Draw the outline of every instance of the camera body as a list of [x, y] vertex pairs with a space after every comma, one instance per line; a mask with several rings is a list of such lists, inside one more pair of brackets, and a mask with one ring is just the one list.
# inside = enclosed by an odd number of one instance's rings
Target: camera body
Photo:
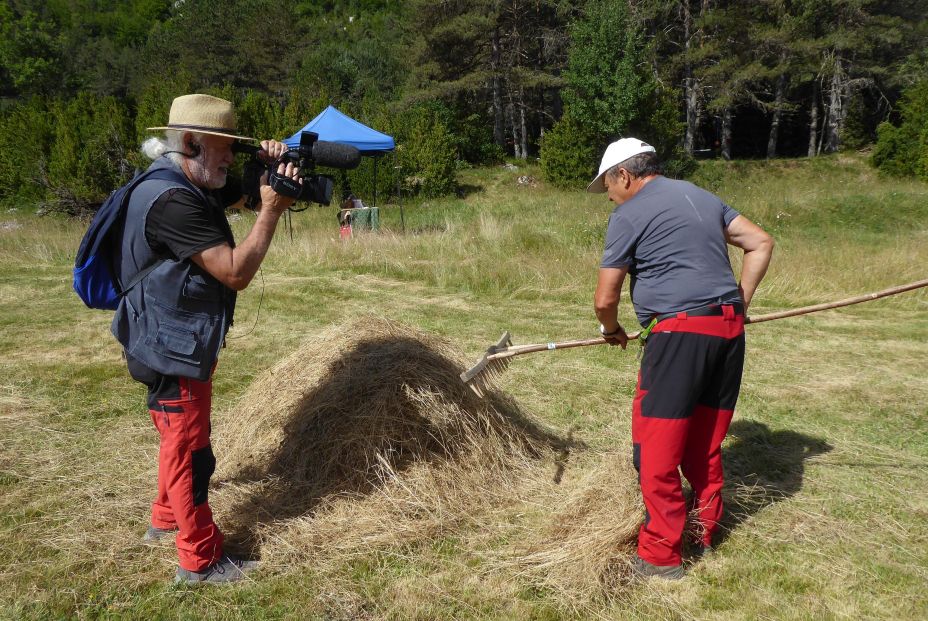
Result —
[[[311, 132], [302, 132], [299, 146], [288, 150], [276, 161], [271, 164], [266, 163], [257, 156], [261, 147], [235, 142], [232, 147], [233, 152], [251, 154], [251, 158], [244, 166], [242, 182], [242, 189], [248, 208], [254, 208], [260, 200], [260, 179], [267, 172], [268, 183], [276, 193], [299, 200], [327, 205], [331, 202], [333, 180], [330, 176], [314, 173], [316, 164], [344, 169], [356, 168], [360, 161], [360, 152], [354, 147], [318, 140], [318, 134]], [[277, 173], [277, 166], [282, 163], [291, 163], [300, 169], [300, 182], [289, 177]]]

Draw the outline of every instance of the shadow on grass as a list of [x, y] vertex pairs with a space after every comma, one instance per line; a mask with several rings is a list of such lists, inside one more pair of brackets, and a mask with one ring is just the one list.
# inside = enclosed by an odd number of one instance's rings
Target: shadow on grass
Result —
[[833, 447], [823, 439], [788, 430], [771, 431], [767, 425], [755, 421], [735, 420], [731, 425], [729, 435], [734, 441], [723, 449], [723, 461], [726, 479], [725, 488], [726, 509], [719, 532], [715, 537], [714, 546], [722, 543], [734, 529], [747, 519], [767, 507], [792, 496], [802, 489], [805, 461], [813, 457], [829, 452]]
[[457, 197], [461, 199], [465, 199], [474, 194], [478, 193], [483, 192], [484, 188], [483, 186], [474, 184], [459, 184], [456, 189], [456, 193]]
[[[310, 379], [319, 372], [321, 380], [279, 423], [284, 426], [284, 439], [264, 465], [244, 468], [231, 482], [253, 484], [254, 491], [231, 509], [232, 521], [225, 525], [231, 549], [253, 555], [258, 533], [264, 525], [297, 517], [311, 517], [322, 501], [336, 497], [361, 498], [383, 489], [384, 482], [418, 464], [445, 465], [484, 445], [493, 449], [497, 465], [505, 468], [507, 450], [520, 457], [565, 459], [568, 450], [583, 445], [570, 437], [562, 438], [537, 424], [510, 397], [494, 391], [481, 400], [458, 377], [464, 368], [417, 339], [391, 335], [365, 338], [333, 362], [327, 369], [306, 369]], [[275, 391], [274, 384], [264, 390]]]

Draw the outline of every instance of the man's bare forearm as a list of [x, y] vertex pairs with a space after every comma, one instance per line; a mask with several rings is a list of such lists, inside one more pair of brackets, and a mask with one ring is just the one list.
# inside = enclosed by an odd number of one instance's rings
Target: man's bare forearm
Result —
[[598, 275], [597, 287], [594, 296], [594, 310], [598, 320], [608, 332], [614, 331], [616, 327], [620, 325], [617, 318], [622, 286], [628, 268], [600, 268]]
[[269, 209], [262, 209], [258, 214], [255, 222], [251, 230], [242, 243], [234, 248], [231, 254], [232, 263], [230, 273], [231, 277], [241, 284], [243, 290], [253, 279], [268, 251], [282, 212], [273, 211]]
[[238, 291], [247, 287], [256, 273], [268, 250], [282, 211], [278, 209], [270, 209], [265, 207], [259, 213], [251, 230], [241, 244], [233, 248], [227, 243], [207, 249], [191, 257], [192, 260], [229, 288]]
[[618, 300], [616, 300], [616, 305], [605, 306], [595, 305], [594, 309], [598, 320], [605, 327], [607, 331], [612, 331], [619, 325], [617, 317], [618, 313]]
[[772, 255], [774, 245], [771, 239], [750, 251], [744, 251], [739, 288], [746, 309], [750, 304], [756, 290], [767, 271]]

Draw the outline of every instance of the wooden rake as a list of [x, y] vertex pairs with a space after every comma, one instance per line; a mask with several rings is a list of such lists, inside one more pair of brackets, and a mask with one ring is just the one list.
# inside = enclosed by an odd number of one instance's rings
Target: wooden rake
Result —
[[[512, 345], [510, 332], [506, 330], [496, 344], [490, 346], [477, 363], [459, 375], [461, 380], [471, 388], [478, 396], [483, 397], [505, 370], [513, 357], [531, 353], [607, 344], [607, 340], [601, 337], [540, 344]], [[745, 317], [745, 324], [753, 324], [811, 313], [866, 302], [928, 286], [928, 279], [911, 283], [872, 293], [832, 302], [815, 305], [753, 317]], [[629, 341], [638, 339], [640, 332], [627, 335]]]

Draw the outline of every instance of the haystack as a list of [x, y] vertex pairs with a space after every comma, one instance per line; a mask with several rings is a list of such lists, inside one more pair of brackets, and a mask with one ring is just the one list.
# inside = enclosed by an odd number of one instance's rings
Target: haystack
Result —
[[546, 485], [552, 477], [553, 459], [568, 443], [534, 422], [513, 401], [497, 393], [480, 400], [458, 378], [466, 363], [446, 341], [384, 319], [364, 316], [348, 324], [331, 327], [305, 342], [298, 350], [255, 381], [234, 411], [218, 418], [214, 442], [219, 460], [217, 510], [225, 528], [260, 543], [262, 555], [269, 560], [286, 557], [288, 561], [316, 558], [324, 546], [326, 558], [358, 548], [432, 536], [467, 524], [501, 506], [511, 506], [538, 484]]
[[221, 470], [217, 474], [217, 490], [211, 497], [220, 523], [233, 540], [251, 545], [268, 566], [311, 566], [317, 570], [337, 569], [353, 557], [465, 533], [487, 542], [504, 534], [510, 542], [487, 567], [564, 593], [571, 604], [615, 587], [633, 551], [632, 541], [641, 517], [633, 470], [628, 459], [599, 461], [595, 455], [585, 455], [586, 476], [576, 469], [561, 481], [560, 472], [581, 443], [560, 437], [531, 419], [516, 402], [497, 391], [478, 399], [458, 377], [468, 362], [445, 340], [384, 319], [364, 316], [354, 322], [325, 329], [255, 381], [234, 410], [218, 417], [214, 440]]

